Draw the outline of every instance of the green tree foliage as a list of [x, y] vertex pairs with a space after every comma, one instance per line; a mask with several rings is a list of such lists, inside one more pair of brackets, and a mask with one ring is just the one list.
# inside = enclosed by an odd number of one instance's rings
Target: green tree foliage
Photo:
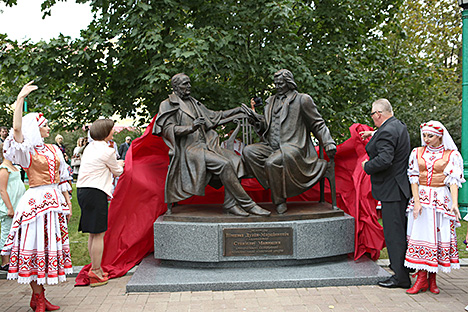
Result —
[[374, 70], [381, 73], [382, 77], [374, 88], [377, 95], [389, 98], [395, 107], [395, 114], [401, 119], [407, 123], [413, 147], [421, 144], [419, 127], [421, 123], [431, 120], [439, 120], [446, 126], [459, 146], [461, 139], [460, 127], [461, 123], [461, 65], [459, 55], [461, 51], [461, 18], [460, 9], [456, 1], [442, 0], [424, 0], [422, 1], [404, 1], [393, 21], [388, 27], [390, 31], [383, 34], [384, 40], [382, 45], [377, 46], [376, 54], [382, 59], [377, 62], [370, 60]]
[[[219, 1], [184, 0], [180, 1], [109, 1], [89, 1], [96, 13], [95, 19], [79, 40], [62, 37], [46, 42], [18, 44], [3, 38], [0, 59], [2, 66], [1, 71], [9, 84], [19, 76], [17, 88], [28, 79], [35, 78], [43, 91], [35, 93], [35, 108], [48, 111], [52, 119], [72, 127], [77, 121], [94, 119], [99, 115], [108, 116], [115, 112], [125, 116], [138, 116], [138, 110], [155, 115], [159, 104], [170, 92], [169, 78], [175, 73], [184, 72], [193, 78], [193, 94], [214, 109], [225, 109], [248, 101], [253, 94], [268, 96], [272, 89], [272, 74], [280, 68], [288, 68], [295, 74], [300, 90], [313, 96], [336, 136], [346, 135], [349, 124], [362, 119], [363, 106], [369, 103], [369, 89], [361, 83], [362, 75], [353, 58], [356, 53], [365, 53], [365, 46], [380, 38], [370, 32], [392, 14], [396, 1], [372, 0], [364, 2], [355, 0], [333, 1]], [[56, 1], [45, 1], [45, 10]]]
[[[183, 71], [192, 78], [192, 94], [213, 109], [226, 109], [247, 102], [255, 94], [266, 97], [273, 91], [273, 73], [282, 68], [288, 68], [294, 73], [300, 91], [312, 95], [338, 143], [349, 137], [347, 129], [353, 122], [371, 123], [368, 114], [372, 101], [385, 96], [394, 104], [397, 116], [408, 123], [415, 141], [417, 125], [431, 116], [445, 122], [449, 128], [460, 124], [458, 119], [450, 117], [454, 109], [460, 109], [456, 56], [459, 49], [459, 10], [447, 0], [406, 1], [400, 0], [324, 0], [320, 1], [266, 0], [249, 1], [231, 0], [115, 0], [77, 0], [90, 3], [95, 15], [94, 20], [76, 41], [62, 36], [49, 42], [19, 43], [0, 37], [0, 71], [2, 79], [0, 102], [12, 103], [22, 83], [35, 78], [41, 89], [30, 96], [31, 108], [44, 111], [61, 126], [72, 129], [101, 115], [110, 116], [114, 113], [136, 118], [143, 124], [157, 112], [159, 103], [171, 92], [170, 76]], [[41, 4], [46, 15], [57, 0], [46, 0]], [[14, 5], [14, 0], [2, 1]]]

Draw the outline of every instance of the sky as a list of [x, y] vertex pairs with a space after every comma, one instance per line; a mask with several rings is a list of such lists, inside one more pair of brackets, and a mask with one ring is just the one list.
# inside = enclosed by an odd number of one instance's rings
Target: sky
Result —
[[0, 12], [0, 33], [6, 33], [9, 39], [16, 40], [20, 42], [30, 39], [34, 42], [42, 40], [48, 41], [52, 38], [58, 37], [60, 33], [77, 39], [80, 35], [80, 30], [87, 28], [93, 17], [89, 5], [85, 4], [76, 4], [74, 0], [67, 0], [67, 2], [57, 2], [52, 8], [51, 15], [42, 19], [43, 14], [40, 9], [42, 0], [17, 0], [17, 6], [9, 7], [2, 3], [0, 5], [0, 9], [3, 13]]

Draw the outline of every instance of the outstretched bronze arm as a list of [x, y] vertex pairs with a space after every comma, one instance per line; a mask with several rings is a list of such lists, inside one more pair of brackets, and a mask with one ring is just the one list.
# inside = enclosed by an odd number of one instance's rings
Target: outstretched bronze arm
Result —
[[229, 117], [221, 119], [218, 123], [217, 125], [223, 125], [234, 121], [240, 119], [245, 118], [248, 116], [244, 113], [240, 113], [233, 115]]

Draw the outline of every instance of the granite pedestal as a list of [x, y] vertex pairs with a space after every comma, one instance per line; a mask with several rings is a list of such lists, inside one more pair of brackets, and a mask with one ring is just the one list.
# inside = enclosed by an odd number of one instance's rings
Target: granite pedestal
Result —
[[325, 262], [297, 265], [233, 268], [201, 268], [182, 266], [176, 267], [169, 265], [165, 265], [151, 255], [144, 259], [126, 286], [127, 292], [167, 292], [190, 291], [218, 291], [256, 289], [289, 288], [365, 285], [371, 285], [388, 278], [390, 274], [369, 259], [364, 257], [356, 261], [349, 257], [343, 257]]
[[127, 285], [127, 291], [132, 292], [223, 290], [269, 288], [334, 286], [374, 284], [391, 276], [368, 258], [353, 262], [351, 255], [354, 251], [354, 219], [340, 210], [331, 209], [331, 204], [300, 202], [288, 204], [288, 212], [284, 215], [277, 215], [272, 204], [259, 204], [264, 208], [273, 211], [270, 217], [249, 216], [248, 218], [223, 214], [220, 205], [195, 205], [174, 207], [171, 215], [161, 216], [154, 224], [155, 249], [154, 256], [144, 259]]

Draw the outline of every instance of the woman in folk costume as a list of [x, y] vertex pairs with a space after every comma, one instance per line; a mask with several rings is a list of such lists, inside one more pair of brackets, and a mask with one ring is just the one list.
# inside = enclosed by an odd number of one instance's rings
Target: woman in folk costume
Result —
[[416, 283], [406, 293], [415, 294], [428, 289], [437, 295], [440, 291], [436, 284], [436, 273], [440, 270], [447, 272], [460, 267], [455, 228], [460, 226], [460, 213], [458, 207], [458, 189], [465, 180], [463, 174], [463, 159], [451, 137], [444, 126], [439, 121], [430, 121], [421, 125], [422, 147], [416, 148], [410, 153], [408, 174], [413, 196], [410, 201], [407, 210], [408, 219], [407, 236], [408, 245], [405, 260], [405, 266], [418, 270]]
[[71, 178], [62, 154], [57, 146], [44, 143], [43, 138], [48, 137], [50, 129], [42, 114], [34, 113], [29, 114], [22, 118], [24, 99], [31, 92], [38, 88], [30, 82], [24, 86], [17, 97], [12, 130], [4, 143], [5, 157], [14, 163], [20, 165], [26, 170], [29, 180], [29, 188], [20, 200], [15, 213], [11, 229], [4, 247], [1, 252], [2, 255], [10, 255], [10, 263], [7, 279], [17, 279], [19, 283], [30, 284], [33, 293], [30, 304], [31, 308], [37, 312], [56, 310], [60, 308], [52, 304], [44, 298], [44, 284], [55, 284], [66, 280], [65, 274], [71, 274], [72, 270], [67, 225], [67, 219], [72, 215], [72, 208], [68, 193], [70, 186], [67, 182]]

